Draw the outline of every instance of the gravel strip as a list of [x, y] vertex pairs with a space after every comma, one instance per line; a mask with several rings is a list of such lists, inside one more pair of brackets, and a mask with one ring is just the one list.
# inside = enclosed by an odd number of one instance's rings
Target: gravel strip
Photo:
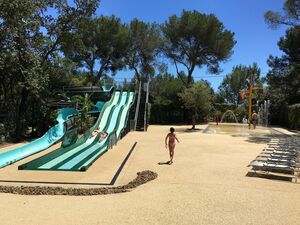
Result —
[[120, 193], [129, 192], [130, 190], [157, 178], [158, 174], [152, 171], [146, 170], [147, 171], [138, 172], [136, 178], [132, 181], [125, 185], [116, 187], [112, 187], [90, 188], [70, 188], [56, 187], [34, 186], [0, 186], [0, 193], [7, 193], [23, 195], [61, 195], [80, 196], [103, 195]]

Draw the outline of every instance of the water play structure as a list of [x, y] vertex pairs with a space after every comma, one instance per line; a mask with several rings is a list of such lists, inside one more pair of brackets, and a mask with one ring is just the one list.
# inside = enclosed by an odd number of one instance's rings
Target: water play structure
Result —
[[263, 95], [264, 91], [265, 90], [261, 87], [254, 87], [253, 84], [253, 74], [250, 74], [250, 77], [249, 90], [240, 90], [239, 95], [240, 93], [240, 99], [243, 100], [246, 98], [248, 98], [248, 117], [250, 120], [252, 113], [252, 99], [254, 99], [258, 97], [258, 95]]
[[[115, 143], [120, 139], [122, 131], [125, 127], [127, 123], [129, 110], [134, 101], [135, 94], [134, 92], [120, 91], [115, 91], [109, 101], [105, 103], [97, 120], [93, 127], [86, 132], [85, 134], [74, 143], [68, 146], [63, 146], [43, 156], [20, 166], [19, 169], [26, 170], [51, 170], [74, 171], [84, 171], [100, 156], [109, 149]], [[107, 132], [109, 135], [99, 142], [99, 137], [103, 132]], [[91, 134], [95, 130], [100, 130], [99, 134], [92, 137]]]
[[238, 123], [238, 122], [237, 118], [232, 110], [228, 110], [222, 115], [220, 123], [224, 122], [224, 118], [226, 118], [226, 116], [230, 114], [232, 117], [233, 115], [234, 122], [237, 123]]
[[0, 168], [4, 167], [22, 159], [41, 151], [48, 148], [62, 138], [64, 135], [67, 127], [72, 121], [68, 122], [71, 117], [78, 114], [77, 110], [73, 108], [64, 108], [59, 110], [58, 114], [57, 119], [58, 124], [51, 128], [41, 137], [29, 143], [19, 147], [6, 152], [0, 153]]
[[[62, 92], [71, 94], [88, 93], [92, 95], [96, 93], [107, 99], [105, 101], [97, 101], [94, 108], [89, 113], [94, 115], [97, 119], [93, 126], [86, 131], [82, 136], [78, 136], [76, 121], [80, 116], [80, 112], [73, 108], [64, 108], [60, 109], [57, 117], [58, 124], [53, 127], [41, 137], [29, 143], [17, 148], [0, 153], [0, 168], [4, 167], [48, 148], [59, 141], [61, 141], [60, 147], [40, 157], [19, 166], [18, 169], [23, 170], [39, 170], [72, 171], [85, 171], [96, 160], [107, 151], [130, 130], [141, 130], [146, 131], [148, 126], [147, 115], [147, 111], [149, 84], [140, 82], [135, 85], [138, 87], [135, 91], [115, 90], [115, 87], [108, 85], [104, 87], [83, 87], [67, 88]], [[93, 137], [92, 132], [98, 129], [98, 134]], [[100, 136], [106, 132], [108, 136]]]
[[258, 119], [258, 124], [262, 126], [266, 126], [266, 128], [269, 124], [269, 116], [270, 100], [264, 100], [261, 105], [257, 104], [259, 105], [258, 115], [259, 121]]

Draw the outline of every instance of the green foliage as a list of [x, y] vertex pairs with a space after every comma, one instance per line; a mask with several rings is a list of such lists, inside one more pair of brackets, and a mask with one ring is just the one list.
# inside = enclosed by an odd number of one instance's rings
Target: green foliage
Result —
[[220, 111], [222, 114], [228, 110], [234, 110], [238, 107], [234, 104], [230, 104], [220, 103], [215, 103], [214, 101], [213, 107], [214, 105], [214, 110], [216, 111]]
[[150, 90], [151, 98], [150, 96], [151, 104], [151, 123], [167, 124], [168, 123], [178, 123], [186, 121], [183, 115], [182, 103], [178, 95], [184, 88], [184, 86], [180, 79], [175, 77], [168, 73], [160, 74], [153, 78], [150, 84]]
[[268, 10], [265, 14], [265, 20], [270, 27], [272, 28], [276, 28], [280, 25], [285, 25], [292, 26], [299, 25], [300, 23], [300, 0], [285, 0], [284, 6], [283, 9], [284, 13], [269, 11]]
[[178, 94], [183, 88], [184, 87], [180, 79], [176, 78], [170, 74], [166, 73], [162, 75], [161, 74], [156, 76], [151, 82], [150, 90], [150, 94], [151, 92], [155, 98], [155, 102], [157, 102], [157, 104], [165, 105], [169, 105], [173, 102], [178, 102]]
[[94, 104], [90, 101], [90, 97], [89, 94], [86, 93], [82, 96], [79, 95], [73, 96], [73, 100], [78, 102], [81, 105], [80, 112], [81, 117], [78, 132], [81, 134], [88, 130], [93, 124], [94, 122], [94, 118], [88, 113], [94, 106]]
[[75, 143], [77, 141], [78, 137], [77, 129], [75, 129], [77, 128], [70, 130], [66, 132], [63, 138], [62, 142], [61, 146], [62, 144], [62, 147], [66, 147], [71, 145]]
[[[15, 140], [19, 140], [26, 129], [29, 122], [28, 118], [35, 110], [31, 110], [29, 106], [34, 103], [36, 106], [43, 105], [34, 114], [43, 115], [42, 110], [48, 111], [45, 107], [45, 101], [51, 92], [56, 80], [64, 80], [64, 76], [56, 77], [64, 73], [60, 61], [60, 52], [63, 41], [66, 37], [72, 36], [73, 28], [77, 24], [83, 19], [92, 15], [98, 5], [98, 1], [94, 0], [89, 1], [75, 0], [73, 2], [56, 0], [51, 1], [43, 0], [28, 0], [26, 1], [16, 0], [10, 1], [0, 1], [0, 77], [1, 81], [0, 88], [0, 95], [3, 99], [5, 104], [5, 108], [10, 112], [5, 122], [5, 128]], [[49, 9], [56, 13], [48, 14]]]
[[156, 23], [151, 24], [140, 21], [138, 19], [134, 19], [130, 22], [129, 29], [128, 43], [129, 42], [126, 58], [126, 64], [128, 65], [129, 69], [134, 70], [136, 76], [139, 81], [141, 77], [154, 76], [154, 70], [155, 66], [158, 66], [157, 57], [160, 52], [161, 47], [163, 43], [160, 33], [159, 27]]
[[267, 90], [266, 98], [270, 100], [271, 103], [270, 108], [270, 120], [271, 124], [281, 125], [282, 126], [286, 126], [288, 125], [287, 104], [285, 95], [280, 87], [275, 88], [273, 85], [270, 85]]
[[222, 124], [223, 122], [228, 123], [236, 123], [236, 117], [234, 113], [235, 112], [227, 112], [226, 114], [222, 114], [224, 115], [220, 118], [222, 118]]
[[300, 48], [300, 25], [298, 26], [296, 26], [287, 30], [286, 33], [285, 37], [281, 37], [279, 42], [278, 45], [281, 51], [282, 51], [286, 54], [287, 58], [287, 60], [293, 63], [300, 63], [300, 52], [299, 54]]
[[189, 88], [184, 89], [179, 95], [183, 102], [186, 108], [191, 110], [194, 114], [199, 116], [202, 118], [210, 113], [212, 109], [212, 98], [211, 89], [207, 84], [205, 81], [202, 80], [194, 84]]
[[[102, 78], [106, 76], [110, 73], [114, 74], [119, 70], [123, 69], [125, 65], [124, 62], [124, 58], [127, 53], [129, 41], [128, 38], [128, 27], [120, 21], [120, 19], [114, 16], [109, 17], [103, 16], [94, 18], [91, 18], [83, 21], [77, 25], [75, 34], [64, 40], [63, 49], [65, 55], [73, 61], [78, 63], [78, 67], [89, 71], [89, 79], [95, 84]], [[96, 71], [97, 66], [100, 68]]]
[[289, 127], [293, 129], [300, 130], [300, 104], [296, 104], [288, 106], [288, 113]]
[[0, 144], [4, 142], [5, 138], [5, 131], [4, 124], [0, 123]]
[[278, 44], [279, 48], [284, 52], [284, 56], [278, 57], [270, 56], [268, 60], [268, 64], [271, 69], [268, 73], [266, 79], [268, 85], [268, 89], [266, 98], [270, 99], [271, 103], [271, 123], [286, 126], [295, 127], [298, 122], [290, 122], [295, 120], [294, 116], [299, 117], [300, 113], [296, 114], [287, 105], [296, 104], [300, 102], [300, 16], [300, 0], [285, 0], [283, 8], [283, 13], [269, 11], [265, 13], [265, 19], [271, 28], [276, 28], [281, 25], [286, 25], [291, 27], [286, 32], [285, 36], [281, 38]]
[[239, 91], [243, 89], [248, 90], [249, 90], [250, 84], [249, 85], [250, 79], [250, 74], [254, 75], [253, 76], [253, 86], [263, 87], [262, 86], [262, 81], [260, 78], [260, 69], [258, 68], [256, 63], [255, 63], [251, 66], [245, 66], [241, 65], [234, 67], [233, 68], [231, 73], [226, 76], [219, 87], [219, 92], [226, 102], [230, 104], [236, 104], [236, 105], [240, 104], [240, 100]]
[[187, 83], [182, 78], [182, 80], [186, 85], [190, 85], [192, 82], [192, 75], [195, 68], [198, 67], [207, 66], [208, 70], [213, 73], [218, 73], [220, 70], [219, 63], [227, 59], [231, 56], [235, 42], [233, 38], [235, 34], [224, 28], [224, 25], [218, 20], [216, 16], [203, 14], [197, 11], [183, 11], [179, 18], [175, 15], [171, 16], [167, 22], [161, 27], [165, 38], [164, 54], [175, 64], [177, 70], [177, 74], [180, 78], [182, 73], [179, 69], [178, 64], [182, 65], [187, 71]]
[[295, 27], [288, 29], [285, 36], [281, 38], [278, 44], [280, 49], [285, 53], [281, 58], [277, 57], [269, 56], [268, 63], [271, 68], [266, 77], [266, 80], [269, 86], [266, 97], [271, 100], [271, 121], [273, 124], [277, 124], [285, 126], [288, 126], [288, 116], [287, 109], [288, 105], [296, 104], [300, 102], [300, 34], [300, 26], [295, 26]]
[[242, 105], [238, 107], [234, 110], [234, 113], [239, 122], [242, 122], [243, 118], [247, 118], [248, 112], [248, 108], [246, 104]]

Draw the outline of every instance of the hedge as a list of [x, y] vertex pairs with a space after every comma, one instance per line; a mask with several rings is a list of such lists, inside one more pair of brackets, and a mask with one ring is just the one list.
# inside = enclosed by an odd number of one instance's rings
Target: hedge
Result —
[[300, 103], [296, 104], [288, 106], [288, 117], [289, 127], [292, 129], [300, 130]]

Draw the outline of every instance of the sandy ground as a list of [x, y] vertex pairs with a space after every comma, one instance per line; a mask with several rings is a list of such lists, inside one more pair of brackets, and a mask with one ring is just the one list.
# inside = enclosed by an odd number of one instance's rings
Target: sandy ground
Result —
[[[135, 178], [138, 171], [151, 170], [158, 173], [158, 178], [127, 193], [107, 195], [80, 197], [68, 196], [25, 196], [9, 194], [1, 194], [0, 212], [1, 224], [43, 225], [50, 224], [84, 224], [88, 225], [101, 224], [163, 224], [214, 224], [219, 225], [223, 224], [238, 225], [242, 224], [285, 225], [300, 224], [300, 183], [296, 183], [245, 176], [249, 170], [247, 166], [261, 151], [267, 145], [262, 139], [258, 142], [246, 137], [235, 137], [228, 135], [206, 134], [199, 132], [185, 133], [186, 126], [175, 127], [180, 141], [175, 150], [175, 159], [173, 165], [159, 165], [158, 162], [164, 162], [168, 160], [168, 154], [164, 147], [164, 138], [170, 126], [150, 126], [148, 133], [138, 132], [133, 132], [129, 134], [115, 147], [103, 156], [85, 173], [76, 173], [33, 171], [17, 171], [17, 166], [39, 156], [39, 154], [0, 170], [1, 185], [19, 185], [23, 184], [2, 182], [6, 180], [14, 181], [39, 181], [93, 183], [108, 185], [134, 143], [138, 142], [136, 146], [116, 181], [115, 186], [125, 184]], [[199, 126], [202, 130], [205, 126]]]

